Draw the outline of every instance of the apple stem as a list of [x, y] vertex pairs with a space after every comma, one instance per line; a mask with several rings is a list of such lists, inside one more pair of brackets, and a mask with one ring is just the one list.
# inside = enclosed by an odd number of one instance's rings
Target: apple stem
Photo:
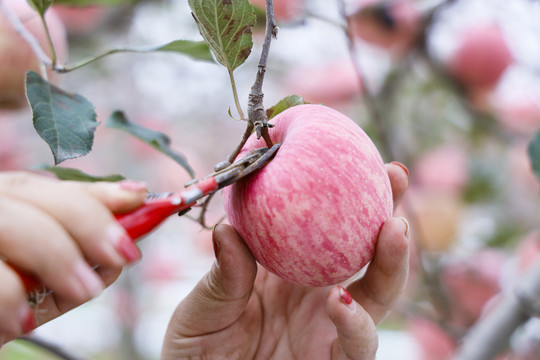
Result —
[[233, 152], [229, 157], [227, 161], [231, 164], [233, 163], [235, 159], [242, 149], [247, 140], [252, 133], [254, 128], [254, 125], [250, 122], [248, 122], [246, 129], [239, 144], [237, 146]]

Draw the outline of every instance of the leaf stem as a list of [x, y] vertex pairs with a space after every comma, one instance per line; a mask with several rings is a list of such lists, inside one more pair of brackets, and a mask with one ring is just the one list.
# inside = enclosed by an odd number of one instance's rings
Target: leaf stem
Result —
[[53, 69], [55, 69], [57, 64], [58, 59], [57, 56], [55, 48], [50, 31], [45, 18], [45, 13], [41, 14], [40, 13], [40, 17], [46, 34], [47, 40], [51, 54], [51, 65]]
[[235, 104], [238, 113], [240, 118], [240, 120], [246, 120], [243, 110], [240, 103], [237, 88], [236, 83], [233, 72], [232, 70], [228, 69], [229, 76], [232, 90]]

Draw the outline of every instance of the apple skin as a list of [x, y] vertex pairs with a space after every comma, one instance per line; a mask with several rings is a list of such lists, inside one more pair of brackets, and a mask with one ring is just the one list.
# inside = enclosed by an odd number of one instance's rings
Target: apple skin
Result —
[[[308, 104], [295, 106], [279, 114], [271, 121], [276, 126], [269, 131], [273, 142], [282, 144], [275, 157], [260, 171], [224, 189], [224, 205], [228, 220], [243, 238], [258, 262], [272, 273], [299, 285], [326, 286], [342, 282], [353, 276], [372, 259], [378, 235], [383, 224], [392, 214], [393, 204], [390, 184], [383, 160], [371, 140], [360, 127], [345, 115], [325, 106]], [[251, 136], [238, 158], [250, 150], [267, 146], [262, 139], [258, 140]]]
[[[31, 48], [27, 43], [16, 31], [0, 10], [0, 85], [0, 107], [7, 108], [20, 108], [26, 104], [25, 87], [25, 74], [29, 69], [40, 73], [39, 61]], [[38, 13], [25, 1], [19, 0], [4, 0], [4, 4], [10, 8], [24, 23], [29, 32], [35, 37], [44, 51], [50, 56], [50, 51], [45, 31]], [[68, 52], [67, 35], [63, 24], [53, 9], [48, 9], [45, 17], [48, 25], [58, 58], [60, 62], [65, 61]], [[49, 71], [49, 80], [54, 80], [54, 74]]]

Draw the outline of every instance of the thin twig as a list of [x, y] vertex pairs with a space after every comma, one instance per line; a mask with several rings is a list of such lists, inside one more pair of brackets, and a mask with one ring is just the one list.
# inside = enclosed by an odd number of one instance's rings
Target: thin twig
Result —
[[353, 35], [351, 30], [351, 26], [352, 22], [350, 17], [347, 12], [346, 5], [344, 0], [337, 0], [339, 11], [341, 16], [345, 22], [345, 26], [341, 26], [345, 33], [349, 50], [350, 57], [356, 73], [359, 83], [361, 89], [365, 100], [371, 104], [374, 100], [374, 96], [369, 89], [364, 75], [358, 59], [357, 52], [356, 43]]

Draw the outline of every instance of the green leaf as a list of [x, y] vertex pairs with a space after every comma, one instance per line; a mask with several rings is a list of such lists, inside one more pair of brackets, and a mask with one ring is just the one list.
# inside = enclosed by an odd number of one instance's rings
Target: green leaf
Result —
[[274, 106], [266, 110], [267, 117], [270, 119], [274, 117], [280, 113], [292, 107], [297, 105], [308, 104], [301, 96], [295, 95], [290, 95], [281, 100]]
[[65, 160], [84, 156], [92, 149], [94, 138], [94, 133], [98, 124], [94, 107], [90, 102], [80, 95], [66, 92], [43, 79], [37, 73], [29, 71], [26, 78], [26, 87], [27, 97], [32, 110], [34, 127], [38, 134], [49, 146], [53, 154], [56, 165]]
[[28, 3], [42, 16], [44, 15], [46, 11], [52, 4], [52, 0], [27, 0]]
[[107, 127], [124, 131], [138, 138], [171, 158], [180, 165], [194, 178], [194, 172], [184, 156], [176, 152], [171, 149], [171, 141], [168, 136], [160, 132], [154, 130], [148, 129], [129, 121], [123, 112], [119, 111], [115, 111], [107, 120]]
[[139, 0], [54, 0], [54, 4], [57, 5], [78, 6], [80, 7], [92, 5], [110, 6], [114, 6], [126, 3], [134, 3]]
[[87, 182], [95, 182], [102, 181], [115, 182], [120, 181], [126, 179], [121, 175], [116, 174], [105, 176], [95, 176], [87, 174], [78, 169], [62, 167], [44, 165], [40, 165], [35, 168], [38, 170], [42, 170], [50, 172], [54, 174], [58, 178], [62, 180], [67, 180]]
[[529, 155], [532, 167], [535, 174], [538, 180], [540, 181], [540, 132], [537, 132], [535, 136], [531, 142], [529, 143], [528, 150]]
[[176, 40], [167, 44], [146, 50], [147, 52], [152, 51], [160, 51], [175, 52], [184, 54], [189, 56], [193, 58], [201, 60], [214, 61], [214, 59], [210, 51], [209, 46], [205, 42], [201, 41]]
[[256, 18], [253, 8], [248, 0], [189, 0], [189, 5], [200, 32], [206, 42], [210, 47], [215, 56], [217, 61], [224, 66], [232, 73], [236, 68], [244, 63], [249, 56], [253, 45], [252, 36], [252, 29], [256, 22]]
[[80, 62], [69, 67], [71, 71], [89, 64], [110, 55], [121, 53], [147, 53], [160, 51], [181, 53], [189, 56], [197, 60], [214, 61], [213, 57], [208, 46], [205, 42], [201, 41], [177, 40], [166, 44], [157, 46], [133, 48], [124, 48], [112, 49], [92, 58]]

